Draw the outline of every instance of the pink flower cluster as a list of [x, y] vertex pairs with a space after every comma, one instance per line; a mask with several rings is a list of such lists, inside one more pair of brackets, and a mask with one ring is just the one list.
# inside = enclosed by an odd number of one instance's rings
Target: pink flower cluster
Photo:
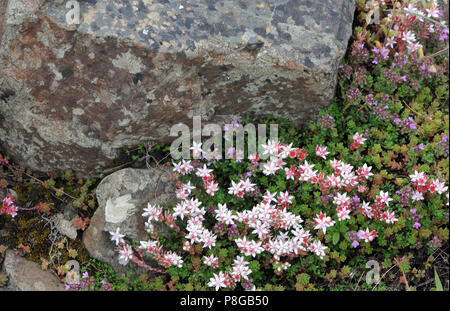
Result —
[[[359, 203], [359, 197], [350, 198], [349, 193], [354, 192], [364, 194], [370, 188], [367, 184], [373, 174], [370, 167], [366, 163], [356, 169], [351, 165], [335, 159], [329, 161], [330, 175], [314, 170], [315, 165], [306, 162], [307, 152], [303, 149], [295, 148], [276, 141], [270, 141], [262, 147], [270, 159], [261, 161], [259, 156], [252, 156], [250, 163], [253, 173], [259, 171], [266, 176], [279, 174], [295, 184], [303, 182], [317, 185], [325, 196], [332, 197], [333, 208], [324, 207], [312, 220], [304, 221], [301, 216], [290, 211], [290, 207], [295, 203], [295, 198], [289, 190], [276, 192], [265, 191], [261, 193], [249, 177], [238, 180], [230, 180], [230, 186], [223, 190], [238, 200], [257, 199], [252, 208], [238, 211], [232, 203], [217, 204], [206, 209], [199, 200], [192, 195], [193, 186], [190, 181], [186, 183], [177, 182], [176, 194], [180, 202], [163, 212], [163, 208], [149, 203], [141, 216], [149, 218], [145, 225], [149, 233], [154, 234], [153, 221], [164, 222], [181, 235], [183, 242], [183, 251], [193, 254], [199, 252], [203, 257], [203, 264], [214, 269], [220, 269], [220, 259], [213, 254], [220, 233], [206, 227], [205, 216], [210, 216], [222, 227], [233, 227], [237, 234], [228, 238], [233, 241], [240, 253], [230, 267], [223, 267], [210, 279], [208, 286], [218, 289], [223, 288], [234, 288], [237, 282], [247, 283], [252, 272], [246, 259], [257, 259], [258, 255], [265, 252], [271, 254], [271, 263], [278, 267], [287, 267], [287, 262], [299, 256], [311, 253], [322, 259], [326, 254], [327, 246], [323, 244], [323, 235], [338, 222], [343, 222], [359, 214], [368, 218], [391, 224], [398, 220], [390, 204], [393, 200], [388, 192], [382, 191], [376, 194], [373, 203], [364, 202]], [[174, 164], [174, 171], [182, 175], [190, 175], [193, 181], [199, 181], [207, 195], [213, 196], [220, 186], [214, 179], [213, 170], [206, 165], [194, 167], [191, 162], [183, 161]], [[147, 251], [162, 265], [166, 267], [172, 266], [183, 267], [183, 261], [181, 256], [173, 252], [164, 252], [157, 240], [140, 241], [141, 246], [136, 250], [142, 259], [141, 251]], [[130, 260], [143, 266], [142, 260], [135, 256], [133, 249], [125, 241], [117, 228], [117, 232], [111, 232], [111, 239], [117, 244], [121, 259], [126, 263]], [[425, 190], [441, 194], [448, 189], [443, 184], [435, 180], [430, 182], [425, 174], [416, 172], [411, 178], [418, 191]], [[378, 236], [376, 231], [366, 227], [355, 234], [359, 240], [370, 243]], [[357, 133], [352, 136], [354, 149], [362, 145], [367, 139]], [[329, 153], [325, 146], [317, 146], [315, 156], [325, 160]], [[193, 248], [195, 244], [201, 246], [200, 252], [198, 247]], [[286, 162], [294, 163], [299, 161], [287, 167]], [[354, 240], [354, 247], [360, 244]], [[311, 229], [320, 231], [315, 234]], [[182, 221], [179, 226], [175, 221]], [[203, 253], [209, 252], [208, 256]]]
[[[240, 256], [237, 256], [233, 263], [231, 271], [228, 273], [220, 272], [214, 275], [210, 280], [208, 284], [209, 287], [212, 287], [218, 290], [221, 288], [229, 288], [234, 287], [235, 283], [241, 280], [241, 279], [248, 280], [249, 273], [250, 275], [252, 271], [248, 268], [249, 262], [245, 261], [244, 257]], [[218, 260], [217, 256], [215, 259]]]
[[[391, 12], [388, 16], [392, 22], [391, 29], [385, 43], [386, 46], [392, 49], [396, 46], [399, 53], [403, 55], [405, 48], [411, 53], [416, 52], [421, 46], [417, 37], [426, 37], [431, 34], [437, 34], [440, 41], [446, 40], [448, 37], [448, 30], [437, 23], [434, 23], [420, 16], [423, 16], [436, 21], [442, 18], [442, 11], [439, 7], [438, 1], [434, 0], [414, 3], [399, 2], [401, 6], [395, 13]], [[413, 24], [418, 24], [416, 28], [421, 30], [420, 33], [415, 32], [411, 29]], [[440, 21], [441, 25], [445, 25], [445, 21]], [[419, 6], [418, 3], [426, 4]], [[408, 13], [399, 12], [401, 11], [407, 12]]]
[[14, 203], [15, 199], [12, 195], [8, 194], [7, 196], [3, 198], [2, 203], [2, 205], [0, 209], [0, 214], [6, 214], [11, 216], [14, 218], [17, 214], [18, 209], [19, 209]]
[[422, 172], [415, 171], [412, 175], [409, 176], [411, 180], [412, 184], [414, 190], [412, 194], [412, 200], [415, 202], [424, 200], [424, 196], [428, 192], [431, 194], [437, 193], [441, 195], [447, 191], [448, 187], [442, 182], [436, 179], [430, 180], [429, 176]]
[[137, 263], [140, 266], [146, 267], [150, 270], [158, 270], [152, 268], [144, 263], [142, 254], [142, 250], [149, 252], [158, 263], [163, 266], [167, 268], [173, 266], [181, 267], [183, 263], [182, 257], [171, 251], [164, 252], [161, 246], [158, 241], [151, 240], [147, 241], [140, 241], [140, 245], [136, 250], [139, 257], [135, 255], [135, 251], [133, 249], [131, 245], [127, 244], [124, 239], [124, 235], [120, 233], [120, 228], [116, 228], [116, 232], [110, 232], [111, 240], [114, 241], [117, 247], [116, 249], [119, 253], [119, 259], [123, 264], [127, 264], [130, 261]]

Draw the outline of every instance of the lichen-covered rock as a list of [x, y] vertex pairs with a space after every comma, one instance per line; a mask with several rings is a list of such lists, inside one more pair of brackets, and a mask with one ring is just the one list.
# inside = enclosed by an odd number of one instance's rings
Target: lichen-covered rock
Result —
[[[119, 261], [119, 256], [115, 249], [115, 245], [110, 239], [110, 232], [114, 232], [119, 228], [121, 233], [126, 235], [126, 239], [131, 243], [149, 239], [149, 234], [145, 229], [145, 220], [141, 213], [148, 203], [163, 205], [167, 203], [175, 202], [175, 188], [170, 180], [170, 170], [162, 168], [140, 169], [127, 168], [116, 172], [103, 179], [97, 188], [96, 193], [99, 206], [92, 218], [89, 226], [83, 235], [83, 242], [90, 255], [96, 259], [109, 264], [119, 273], [123, 273], [132, 268], [140, 274], [146, 270], [138, 269], [135, 264], [129, 263], [125, 267], [123, 262]], [[161, 235], [167, 234], [168, 228], [162, 224], [154, 223], [155, 230]]]
[[8, 278], [8, 283], [6, 288], [0, 288], [0, 290], [13, 291], [64, 291], [65, 287], [57, 277], [50, 272], [42, 270], [41, 266], [36, 263], [19, 256], [16, 256], [12, 250], [7, 250], [5, 256], [3, 264], [2, 271]]
[[118, 150], [145, 140], [168, 141], [170, 127], [179, 122], [190, 125], [195, 114], [208, 121], [240, 119], [246, 115], [262, 116], [268, 113], [290, 119], [309, 120], [330, 102], [335, 90], [338, 66], [345, 53], [351, 31], [354, 9], [354, 0], [252, 0], [248, 1], [170, 0], [103, 0], [81, 1], [80, 25], [67, 25], [65, 0], [3, 0], [0, 4], [0, 142], [15, 160], [35, 170], [71, 169], [85, 175], [99, 174], [118, 154]]
[[51, 218], [54, 223], [57, 230], [62, 234], [68, 237], [73, 240], [77, 239], [77, 229], [73, 223], [70, 219], [65, 219], [64, 214], [60, 213], [58, 213]]

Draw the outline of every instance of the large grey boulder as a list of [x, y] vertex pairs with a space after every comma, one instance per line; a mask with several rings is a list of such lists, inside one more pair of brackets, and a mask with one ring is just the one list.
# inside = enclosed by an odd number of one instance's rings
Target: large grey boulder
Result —
[[16, 256], [12, 250], [7, 250], [5, 256], [3, 264], [2, 271], [8, 278], [8, 283], [6, 288], [0, 288], [1, 291], [64, 291], [65, 287], [58, 278], [49, 271], [42, 270], [40, 265], [36, 263], [19, 256]]
[[[175, 192], [175, 187], [170, 180], [170, 171], [164, 168], [136, 169], [127, 168], [116, 172], [104, 178], [95, 190], [99, 206], [91, 219], [89, 226], [83, 235], [83, 242], [90, 255], [96, 259], [109, 264], [115, 271], [122, 274], [131, 269], [139, 273], [147, 272], [143, 268], [138, 269], [137, 265], [130, 263], [126, 264], [119, 260], [119, 255], [115, 249], [115, 244], [110, 239], [110, 232], [115, 232], [119, 227], [120, 233], [125, 234], [128, 243], [132, 243], [150, 239], [149, 234], [144, 227], [146, 219], [142, 216], [143, 210], [149, 203], [162, 205], [176, 201]], [[158, 235], [165, 235], [169, 229], [163, 224], [154, 222], [154, 227]], [[149, 260], [147, 264], [153, 264]]]
[[179, 122], [192, 125], [192, 116], [199, 115], [206, 121], [228, 121], [242, 118], [246, 115], [263, 116], [267, 114], [303, 121], [314, 118], [319, 110], [328, 105], [334, 94], [338, 67], [344, 55], [351, 32], [354, 9], [354, 0], [236, 0], [222, 1], [200, 0], [99, 0], [79, 1], [81, 12], [80, 25], [68, 25], [66, 19], [66, 0], [2, 0], [0, 6], [0, 140], [7, 153], [20, 163], [39, 171], [71, 169], [85, 175], [97, 175], [116, 158], [120, 149], [144, 141], [170, 141], [169, 128]]

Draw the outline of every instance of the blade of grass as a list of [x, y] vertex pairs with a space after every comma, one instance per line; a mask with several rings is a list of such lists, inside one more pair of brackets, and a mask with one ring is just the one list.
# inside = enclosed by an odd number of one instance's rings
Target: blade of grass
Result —
[[437, 272], [436, 268], [434, 267], [435, 280], [436, 286], [437, 291], [443, 291], [443, 287], [441, 281]]
[[402, 262], [397, 258], [396, 257], [395, 262], [399, 268], [401, 270], [404, 282], [406, 287], [406, 291], [410, 291], [410, 288], [408, 282], [406, 278], [406, 275], [404, 270], [402, 266]]

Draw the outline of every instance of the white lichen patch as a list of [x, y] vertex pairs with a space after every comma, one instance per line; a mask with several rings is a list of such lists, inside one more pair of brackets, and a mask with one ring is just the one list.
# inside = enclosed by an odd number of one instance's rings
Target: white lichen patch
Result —
[[55, 64], [51, 63], [47, 64], [55, 76], [54, 81], [53, 79], [50, 89], [53, 93], [59, 85], [58, 81], [60, 81], [63, 79], [63, 75], [62, 74], [58, 69]]
[[62, 74], [58, 69], [54, 63], [49, 63], [48, 65], [52, 71], [55, 76], [55, 80], [58, 81], [62, 80], [63, 79], [63, 75]]
[[79, 108], [75, 108], [72, 110], [72, 114], [78, 116], [80, 116], [84, 114], [85, 113], [83, 109]]
[[131, 194], [127, 194], [113, 199], [109, 198], [106, 203], [105, 212], [105, 218], [106, 222], [115, 224], [123, 222], [128, 216], [128, 215], [132, 214], [135, 209], [135, 205], [129, 202], [131, 199]]
[[141, 59], [132, 54], [128, 51], [127, 53], [123, 53], [116, 58], [117, 59], [112, 60], [113, 65], [118, 68], [125, 70], [132, 74], [136, 74], [145, 70], [146, 66], [142, 63]]
[[123, 126], [123, 127], [127, 126], [130, 122], [130, 119], [126, 118], [126, 119], [121, 120], [118, 122], [119, 126]]
[[14, 1], [10, 1], [8, 6], [8, 2], [7, 4], [7, 12], [5, 16], [7, 16], [6, 22], [7, 24], [18, 25], [22, 23], [25, 19], [30, 17], [34, 11], [36, 9], [27, 3], [26, 3], [22, 0], [18, 0]]

